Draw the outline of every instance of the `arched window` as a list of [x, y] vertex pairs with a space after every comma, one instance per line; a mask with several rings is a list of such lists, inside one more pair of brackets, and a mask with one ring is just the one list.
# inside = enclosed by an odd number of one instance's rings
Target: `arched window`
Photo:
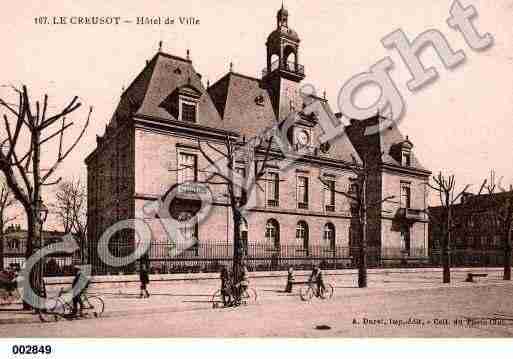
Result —
[[245, 218], [241, 218], [240, 231], [240, 238], [243, 251], [244, 255], [248, 255], [248, 226], [247, 222]]
[[275, 219], [271, 219], [267, 221], [266, 228], [265, 236], [267, 240], [267, 242], [271, 244], [274, 248], [275, 249], [279, 249], [280, 245], [280, 231], [279, 224]]
[[335, 226], [331, 223], [329, 222], [325, 224], [324, 229], [323, 235], [324, 243], [328, 245], [330, 250], [334, 251], [335, 249], [336, 244], [335, 239]]
[[286, 46], [284, 50], [284, 64], [286, 68], [292, 71], [295, 71], [296, 56], [295, 49], [291, 46]]
[[309, 253], [309, 232], [307, 223], [304, 221], [300, 221], [297, 223], [296, 232], [296, 238], [299, 244], [302, 245], [303, 249], [308, 257]]

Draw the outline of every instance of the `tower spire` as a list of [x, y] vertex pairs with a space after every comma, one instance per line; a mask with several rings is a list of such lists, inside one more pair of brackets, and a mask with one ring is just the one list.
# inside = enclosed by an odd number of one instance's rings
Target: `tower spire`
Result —
[[277, 13], [277, 28], [284, 27], [288, 27], [288, 11], [286, 10], [282, 0], [282, 5], [280, 9]]

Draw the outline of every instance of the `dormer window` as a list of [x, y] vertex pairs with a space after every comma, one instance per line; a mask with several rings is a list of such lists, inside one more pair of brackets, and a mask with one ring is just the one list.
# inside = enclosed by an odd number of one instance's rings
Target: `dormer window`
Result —
[[198, 108], [200, 99], [203, 93], [189, 83], [175, 89], [160, 105], [164, 109], [177, 120], [190, 123], [198, 123]]
[[187, 101], [182, 99], [181, 101], [180, 99], [180, 120], [182, 121], [194, 123], [196, 122], [197, 114], [197, 105], [196, 103]]
[[406, 167], [414, 167], [412, 150], [413, 146], [412, 142], [408, 138], [406, 135], [406, 139], [393, 145], [391, 149], [391, 155], [401, 166]]
[[401, 162], [402, 166], [407, 167], [411, 167], [411, 153], [403, 150], [402, 153], [402, 160]]
[[296, 150], [299, 151], [306, 151], [310, 149], [311, 143], [311, 134], [310, 129], [301, 127], [296, 127], [294, 133], [294, 145]]

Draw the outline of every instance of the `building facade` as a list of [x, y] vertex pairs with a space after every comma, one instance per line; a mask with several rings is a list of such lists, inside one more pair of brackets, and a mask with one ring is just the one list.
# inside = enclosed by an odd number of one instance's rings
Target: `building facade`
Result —
[[[24, 267], [26, 259], [26, 253], [28, 237], [27, 230], [21, 228], [20, 225], [10, 225], [2, 235], [1, 245], [4, 247], [2, 252], [4, 268], [11, 268], [17, 271]], [[46, 273], [53, 275], [68, 273], [72, 273], [72, 267], [74, 263], [80, 263], [80, 253], [71, 254], [67, 253], [57, 252], [49, 255], [45, 262]], [[45, 246], [61, 242], [65, 233], [57, 231], [42, 231], [43, 243]]]
[[[464, 266], [475, 265], [502, 265], [504, 261], [504, 250], [508, 235], [506, 226], [502, 218], [505, 202], [513, 200], [513, 195], [510, 191], [490, 194], [479, 194], [463, 193], [460, 203], [452, 205], [452, 230], [450, 234], [449, 245], [452, 264]], [[435, 263], [441, 263], [440, 258], [444, 232], [442, 224], [446, 214], [444, 207], [439, 206], [428, 208], [434, 220], [430, 221], [429, 240], [430, 256]]]
[[[344, 133], [325, 143], [318, 141], [323, 132], [315, 115], [303, 113], [308, 102], [318, 101], [330, 120], [337, 124], [341, 116], [334, 114], [325, 98], [301, 95], [301, 84], [306, 76], [305, 67], [299, 62], [301, 37], [289, 26], [289, 13], [283, 8], [276, 14], [276, 27], [267, 38], [265, 56], [266, 66], [260, 79], [230, 71], [211, 86], [205, 86], [188, 56], [184, 58], [159, 51], [124, 92], [103, 136], [97, 136], [97, 147], [86, 159], [88, 175], [88, 240], [91, 247], [90, 259], [95, 257], [96, 244], [107, 228], [119, 221], [141, 216], [145, 207], [158, 200], [174, 185], [191, 181], [205, 181], [210, 163], [202, 154], [201, 142], [209, 144], [204, 148], [212, 158], [220, 157], [216, 150], [223, 151], [223, 143], [228, 138], [243, 146], [266, 128], [282, 126], [290, 112], [298, 113], [297, 119], [286, 133], [295, 154], [274, 158], [267, 163], [265, 174], [254, 188], [254, 204], [245, 212], [241, 234], [248, 258], [271, 258], [281, 262], [285, 257], [298, 262], [326, 258], [339, 262], [351, 256], [350, 248], [356, 246], [354, 218], [349, 200], [337, 192], [349, 190], [355, 179], [351, 167], [355, 158], [360, 166], [364, 161], [372, 164], [373, 171], [367, 187], [368, 198], [377, 201], [391, 195], [396, 196], [396, 203], [378, 203], [368, 214], [368, 240], [372, 246], [398, 255], [427, 256], [427, 222], [422, 214], [426, 208], [425, 184], [430, 173], [422, 167], [414, 155], [412, 142], [402, 136], [395, 125], [371, 137], [364, 131], [381, 117], [364, 121], [353, 120]], [[200, 223], [190, 224], [182, 229], [185, 236], [196, 239], [196, 243], [179, 258], [227, 258], [233, 245], [233, 227], [231, 211], [226, 199], [226, 187], [213, 185], [211, 189], [213, 196], [213, 206], [208, 217]], [[147, 218], [152, 234], [152, 245], [149, 255], [154, 262], [174, 260], [169, 254], [169, 247], [174, 245], [159, 220]], [[118, 232], [110, 244], [111, 251], [121, 255], [129, 253], [139, 240], [128, 230]], [[193, 198], [173, 202], [169, 209], [171, 217], [188, 222], [198, 208]], [[234, 167], [243, 175], [252, 156], [241, 156]], [[261, 159], [262, 149], [253, 158]], [[272, 151], [279, 152], [279, 148], [273, 144]]]

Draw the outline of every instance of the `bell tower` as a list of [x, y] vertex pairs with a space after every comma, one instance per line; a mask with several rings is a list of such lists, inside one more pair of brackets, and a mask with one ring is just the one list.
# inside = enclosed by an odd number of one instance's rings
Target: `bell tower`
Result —
[[301, 103], [299, 93], [299, 82], [305, 78], [304, 67], [299, 63], [299, 48], [300, 40], [298, 35], [294, 30], [289, 27], [289, 13], [283, 6], [278, 11], [276, 17], [276, 29], [268, 36], [266, 44], [267, 52], [267, 67], [263, 70], [262, 77], [262, 81], [264, 85], [269, 91], [276, 117], [280, 120], [284, 119], [291, 110], [300, 110]]

